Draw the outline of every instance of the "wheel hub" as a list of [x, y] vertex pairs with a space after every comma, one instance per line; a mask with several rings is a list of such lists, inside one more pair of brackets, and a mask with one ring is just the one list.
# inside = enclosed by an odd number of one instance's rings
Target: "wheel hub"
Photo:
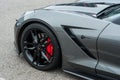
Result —
[[40, 42], [39, 43], [33, 42], [34, 44], [35, 50], [40, 50], [38, 51], [45, 50], [47, 51], [46, 57], [47, 55], [48, 60], [49, 59], [53, 56], [53, 48], [54, 50], [53, 45], [51, 42], [51, 39], [49, 38], [46, 40], [48, 44], [49, 42], [50, 44], [46, 46], [44, 43]]

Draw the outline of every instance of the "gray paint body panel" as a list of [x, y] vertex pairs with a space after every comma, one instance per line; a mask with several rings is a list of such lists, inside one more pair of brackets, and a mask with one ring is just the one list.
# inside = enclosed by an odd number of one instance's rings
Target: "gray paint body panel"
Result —
[[45, 8], [45, 9], [58, 10], [65, 11], [78, 12], [84, 12], [89, 13], [87, 12], [91, 13], [96, 14], [102, 10], [109, 6], [110, 5], [97, 5], [97, 7], [88, 7], [74, 6], [50, 6]]
[[[108, 75], [110, 76], [111, 73], [111, 77], [112, 76], [113, 76], [117, 78], [119, 76], [114, 76], [114, 74], [119, 75], [120, 75], [120, 61], [119, 63], [120, 59], [120, 51], [119, 53], [120, 49], [120, 26], [115, 24], [112, 24], [108, 26], [103, 32], [100, 36], [98, 42], [98, 51], [100, 60], [98, 65], [97, 67], [98, 71], [97, 71], [100, 75], [101, 73], [108, 76]], [[108, 74], [109, 72], [110, 74]], [[120, 79], [120, 76], [119, 77]]]

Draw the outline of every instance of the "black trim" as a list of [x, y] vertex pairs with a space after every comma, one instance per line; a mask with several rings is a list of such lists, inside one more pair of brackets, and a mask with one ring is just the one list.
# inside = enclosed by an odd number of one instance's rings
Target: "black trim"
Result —
[[76, 2], [78, 3], [72, 3], [60, 4], [56, 4], [56, 6], [75, 6], [88, 7], [97, 7], [97, 5], [93, 3], [91, 3], [79, 2], [80, 3]]
[[73, 27], [69, 26], [70, 27], [63, 25], [62, 25], [64, 29], [66, 32], [77, 45], [90, 57], [94, 59], [98, 59], [93, 55], [92, 55], [90, 51], [83, 45], [85, 44], [81, 44], [83, 43], [74, 35], [70, 29], [70, 28], [81, 29], [93, 30], [95, 29], [85, 28], [79, 27], [75, 27], [71, 26]]
[[111, 5], [108, 7], [104, 9], [96, 14], [97, 18], [98, 18], [108, 9], [112, 8], [113, 7], [120, 6], [120, 3]]
[[69, 28], [80, 29], [84, 29], [91, 30], [95, 30], [97, 29], [87, 28], [75, 26], [64, 25], [60, 25], [63, 26], [65, 28]]

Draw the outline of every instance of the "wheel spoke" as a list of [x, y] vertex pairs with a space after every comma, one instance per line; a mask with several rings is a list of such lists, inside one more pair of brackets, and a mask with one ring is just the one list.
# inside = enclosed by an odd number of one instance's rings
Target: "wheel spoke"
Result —
[[31, 30], [31, 35], [33, 39], [34, 41], [35, 39], [35, 37], [33, 32]]
[[44, 58], [44, 60], [45, 58], [47, 62], [50, 63], [50, 61], [46, 55], [45, 56], [46, 52], [45, 54], [42, 50], [41, 53], [41, 54]]
[[31, 53], [27, 50], [24, 51], [29, 54]]
[[31, 61], [32, 61], [32, 56], [30, 51], [29, 50], [25, 50], [26, 54]]
[[34, 50], [36, 48], [34, 47], [29, 47], [29, 48], [25, 46], [24, 49], [27, 50]]
[[45, 37], [44, 38], [42, 42], [44, 43], [46, 40], [47, 42], [48, 36], [47, 36]]
[[51, 42], [47, 42], [43, 44], [46, 45], [44, 46], [48, 46]]
[[43, 50], [44, 53], [49, 55], [50, 58], [52, 56], [45, 50]]
[[29, 43], [31, 42], [24, 41], [24, 44], [27, 45], [34, 45], [34, 43]]
[[37, 59], [37, 53], [35, 49], [33, 56], [33, 64]]
[[34, 42], [38, 43], [38, 40], [37, 33], [38, 32], [34, 31], [35, 32], [31, 31], [31, 35], [33, 39]]
[[37, 30], [34, 30], [35, 34], [35, 38], [37, 43], [39, 43], [39, 39], [40, 41]]
[[37, 51], [37, 61], [36, 59], [37, 66], [39, 64], [41, 57], [41, 53], [38, 49]]

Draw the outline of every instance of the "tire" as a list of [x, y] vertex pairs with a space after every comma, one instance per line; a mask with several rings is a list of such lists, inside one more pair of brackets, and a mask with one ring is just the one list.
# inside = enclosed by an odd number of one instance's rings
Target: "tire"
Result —
[[[59, 46], [57, 41], [55, 37], [51, 31], [45, 26], [37, 23], [33, 23], [33, 24], [28, 25], [23, 32], [21, 38], [21, 47], [23, 54], [24, 57], [29, 64], [33, 67], [39, 70], [44, 70], [42, 71], [50, 70], [54, 69], [58, 67], [60, 63], [61, 56], [59, 52], [60, 52], [59, 50]], [[49, 59], [47, 55], [48, 55], [49, 48], [47, 51], [48, 46], [42, 49], [41, 45], [46, 42], [41, 43], [43, 42], [40, 43], [39, 41], [40, 41], [43, 39], [41, 38], [38, 38], [38, 35], [40, 35], [40, 37], [41, 37], [42, 34], [42, 37], [43, 37], [43, 33], [45, 38], [45, 36], [49, 37], [51, 42], [49, 44], [48, 42], [48, 38], [47, 41], [46, 40], [47, 44], [52, 45], [51, 49], [50, 47], [52, 58], [49, 53], [49, 57], [50, 57]], [[26, 43], [28, 45], [27, 41], [28, 43], [28, 41], [31, 42], [32, 47], [34, 45], [36, 46], [31, 48], [30, 48], [26, 48], [26, 47]], [[41, 51], [46, 50], [46, 54], [45, 52], [43, 56], [42, 54], [43, 52]], [[37, 33], [37, 39], [35, 37], [36, 35], [35, 34]], [[33, 51], [32, 50], [32, 48], [36, 48]], [[36, 43], [33, 41], [37, 40], [36, 42]], [[31, 35], [33, 34], [34, 32], [34, 36]], [[30, 43], [29, 46], [27, 46], [28, 47], [30, 47]], [[36, 47], [37, 45], [37, 48], [34, 47]], [[38, 47], [39, 46], [40, 46], [40, 48]], [[29, 50], [30, 49], [31, 49], [31, 51]], [[37, 57], [32, 57], [35, 56]], [[49, 61], [47, 60], [50, 59]], [[38, 45], [36, 44], [40, 44]], [[33, 32], [32, 31], [33, 29]], [[31, 34], [30, 33], [31, 31]]]

